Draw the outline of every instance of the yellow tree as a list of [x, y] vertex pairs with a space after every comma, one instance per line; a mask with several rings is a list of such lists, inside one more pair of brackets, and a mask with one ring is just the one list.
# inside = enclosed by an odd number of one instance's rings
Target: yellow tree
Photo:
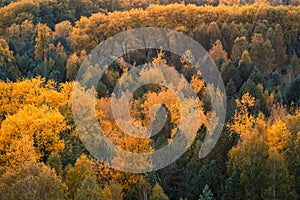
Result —
[[233, 122], [231, 126], [231, 130], [236, 132], [242, 136], [244, 134], [249, 134], [251, 131], [255, 120], [254, 116], [249, 113], [250, 108], [252, 108], [253, 107], [255, 103], [255, 99], [248, 94], [250, 93], [245, 93], [242, 97], [241, 99], [237, 99], [236, 102], [237, 106], [237, 110], [236, 110], [233, 118]]
[[0, 159], [3, 160], [7, 160], [7, 163], [5, 163], [5, 167], [8, 169], [9, 168], [17, 170], [23, 167], [24, 163], [31, 162], [37, 162], [40, 157], [40, 155], [36, 148], [34, 146], [34, 142], [32, 138], [28, 135], [24, 134], [17, 138], [13, 139], [11, 143], [6, 152], [6, 154], [0, 155]]
[[102, 193], [102, 199], [105, 200], [112, 200], [112, 194], [110, 188], [106, 185], [103, 190]]
[[[111, 121], [112, 114], [110, 110], [107, 109], [110, 107], [110, 99], [105, 99], [107, 100], [101, 99], [98, 105], [100, 122], [103, 131], [106, 136], [111, 141], [120, 148], [126, 151], [137, 153], [146, 152], [151, 152], [154, 150], [151, 146], [151, 139], [147, 138], [137, 138], [132, 136], [127, 133], [125, 133], [120, 129], [116, 123]], [[104, 167], [99, 164], [99, 166], [104, 169], [98, 174], [100, 180], [107, 180], [110, 182], [116, 182], [120, 183], [125, 190], [129, 192], [133, 192], [134, 188], [138, 183], [140, 179], [141, 175], [137, 174], [122, 172]], [[124, 157], [120, 151], [116, 156], [112, 158], [112, 163], [121, 167], [124, 166], [128, 166], [128, 163], [130, 163], [136, 167], [142, 167], [143, 160], [129, 160], [128, 157]], [[142, 125], [140, 120], [135, 120], [135, 123]], [[102, 114], [105, 113], [105, 115]]]
[[18, 110], [28, 105], [34, 105], [38, 107], [42, 105], [46, 105], [53, 109], [58, 109], [59, 105], [60, 105], [65, 101], [61, 94], [56, 89], [56, 83], [52, 81], [46, 82], [45, 78], [38, 77], [31, 79], [25, 79], [20, 81], [14, 82], [8, 82], [8, 83], [0, 81], [0, 94], [2, 98], [0, 100], [0, 114], [1, 118], [0, 121], [4, 120], [6, 115], [10, 114], [11, 115], [15, 114]]
[[238, 173], [240, 177], [240, 183], [239, 187], [244, 191], [244, 199], [260, 199], [263, 197], [264, 191], [267, 186], [266, 180], [268, 176], [268, 174], [265, 169], [266, 167], [268, 155], [268, 145], [264, 138], [262, 132], [257, 129], [253, 130], [249, 129], [247, 134], [241, 135], [241, 139], [236, 146], [231, 149], [229, 153], [229, 157], [228, 166], [229, 174]]
[[242, 64], [242, 63], [246, 64], [250, 64], [251, 63], [251, 59], [248, 51], [246, 50], [242, 53], [241, 60], [239, 62], [239, 66], [243, 65]]
[[204, 80], [200, 79], [200, 77], [198, 76], [192, 76], [191, 85], [193, 88], [195, 93], [197, 94], [205, 87], [205, 83]]
[[279, 120], [280, 121], [276, 121], [271, 127], [267, 129], [267, 135], [268, 143], [270, 146], [275, 148], [280, 152], [285, 149], [286, 149], [290, 133], [286, 124], [286, 123], [283, 122]]
[[[64, 147], [64, 141], [60, 139], [60, 133], [67, 129], [64, 118], [58, 111], [50, 109], [45, 106], [39, 108], [34, 106], [29, 105], [19, 110], [16, 114], [7, 116], [7, 118], [2, 122], [0, 132], [0, 151], [2, 155], [6, 153], [9, 149], [12, 144], [16, 139], [20, 138], [24, 135], [28, 135], [33, 142], [33, 146], [36, 148], [36, 152], [39, 152], [39, 159], [46, 161], [47, 157], [53, 152], [60, 152]], [[1, 161], [5, 161], [8, 159], [4, 157]]]
[[[279, 119], [277, 119], [273, 125], [268, 124], [263, 114], [259, 114], [255, 119], [253, 115], [249, 114], [249, 108], [254, 105], [254, 100], [246, 93], [241, 100], [237, 100], [237, 105], [238, 107], [234, 117], [231, 129], [240, 134], [240, 139], [237, 145], [230, 150], [229, 154], [228, 169], [230, 174], [238, 173], [240, 180], [240, 187], [244, 192], [244, 198], [249, 199], [294, 199], [294, 192], [292, 188], [294, 187], [293, 177], [289, 175], [284, 158], [281, 152], [286, 149], [288, 140], [290, 134], [286, 123]], [[270, 119], [269, 123], [273, 123]]]
[[71, 22], [69, 21], [65, 21], [61, 22], [55, 25], [55, 35], [59, 37], [61, 37], [68, 38], [70, 34], [71, 33], [73, 28]]

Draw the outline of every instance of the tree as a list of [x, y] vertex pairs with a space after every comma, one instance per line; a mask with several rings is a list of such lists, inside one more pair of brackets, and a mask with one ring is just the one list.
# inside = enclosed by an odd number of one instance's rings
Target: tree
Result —
[[8, 161], [3, 166], [8, 169], [14, 170], [18, 170], [22, 168], [24, 164], [24, 163], [31, 162], [33, 163], [38, 161], [40, 156], [39, 152], [38, 152], [34, 146], [34, 142], [30, 136], [25, 134], [19, 136], [19, 138], [13, 139], [9, 147], [7, 147], [6, 152], [5, 154], [0, 155], [1, 162], [2, 161]]
[[215, 200], [213, 193], [211, 192], [208, 185], [205, 185], [204, 189], [203, 189], [202, 193], [199, 198], [199, 200]]
[[270, 0], [270, 5], [275, 6], [283, 5], [281, 4], [283, 3], [282, 0]]
[[222, 199], [227, 200], [235, 199], [238, 200], [242, 199], [242, 191], [240, 185], [240, 179], [239, 174], [238, 174], [234, 171], [231, 176], [227, 179], [226, 184], [224, 189], [224, 193], [222, 197]]
[[57, 175], [60, 176], [63, 174], [63, 168], [62, 163], [60, 157], [57, 153], [52, 153], [49, 157], [47, 161], [47, 165], [52, 169], [54, 169]]
[[238, 57], [240, 57], [241, 58], [243, 53], [248, 50], [248, 42], [245, 36], [241, 36], [243, 37], [238, 37], [234, 40], [234, 44], [233, 44], [231, 56], [232, 60], [233, 60]]
[[78, 20], [83, 16], [88, 17], [93, 13], [95, 13], [101, 11], [99, 7], [99, 3], [102, 8], [105, 8], [103, 4], [103, 0], [99, 0], [95, 1], [91, 0], [72, 0], [74, 1], [70, 1], [70, 5], [69, 5], [74, 11], [75, 19]]
[[212, 22], [208, 25], [207, 30], [207, 32], [208, 38], [207, 38], [209, 43], [208, 47], [210, 48], [218, 41], [216, 40], [221, 40], [221, 32], [216, 22]]
[[13, 53], [10, 49], [9, 51], [9, 47], [5, 39], [0, 38], [0, 65], [7, 65], [7, 67], [9, 67], [8, 65], [13, 59]]
[[250, 44], [250, 56], [254, 63], [255, 62], [256, 63], [258, 68], [262, 71], [269, 71], [267, 72], [273, 71], [273, 70], [272, 66], [275, 58], [274, 51], [272, 48], [272, 46], [269, 40], [264, 40], [261, 34], [256, 34], [252, 37], [252, 41]]
[[272, 71], [277, 70], [282, 73], [284, 72], [281, 70], [288, 70], [284, 67], [287, 59], [287, 57], [285, 45], [283, 35], [282, 27], [278, 24], [276, 24], [275, 29], [275, 30], [271, 32], [270, 40], [272, 44], [273, 49], [274, 47], [275, 63], [274, 61], [276, 68]]
[[0, 151], [3, 152], [7, 152], [7, 148], [11, 145], [13, 141], [25, 134], [29, 136], [30, 140], [34, 140], [33, 144], [36, 149], [36, 152], [39, 152], [39, 159], [46, 161], [49, 155], [53, 152], [59, 153], [64, 147], [64, 141], [60, 139], [60, 133], [68, 128], [65, 123], [63, 117], [58, 111], [52, 110], [44, 106], [39, 108], [34, 106], [26, 106], [15, 114], [9, 116], [2, 122], [0, 132], [0, 142], [1, 140]]
[[[254, 34], [261, 34], [264, 40], [265, 39], [267, 38], [268, 26], [269, 24], [267, 20], [258, 20], [254, 29]], [[258, 0], [261, 1], [267, 1], [265, 0]]]
[[255, 120], [254, 116], [250, 113], [249, 114], [250, 109], [254, 106], [255, 102], [255, 98], [252, 97], [249, 93], [245, 93], [242, 97], [241, 99], [236, 99], [237, 108], [234, 115], [233, 120], [233, 122], [230, 128], [231, 128], [231, 130], [241, 135], [246, 134], [247, 134], [252, 131], [253, 123], [254, 125]]
[[220, 40], [217, 40], [215, 44], [213, 46], [209, 51], [210, 54], [213, 60], [216, 61], [216, 60], [222, 58], [220, 59], [224, 59], [227, 63], [227, 53], [224, 49], [223, 51], [223, 47], [222, 44]]
[[256, 103], [255, 107], [256, 106], [260, 105], [262, 99], [262, 95], [261, 90], [257, 87], [259, 86], [255, 84], [254, 81], [253, 82], [250, 78], [245, 82], [244, 83], [240, 89], [240, 92], [241, 94], [248, 93], [252, 96], [257, 100]]
[[300, 5], [300, 1], [298, 0], [291, 0], [290, 3], [291, 5], [295, 6], [299, 6]]
[[287, 123], [281, 122], [283, 121], [277, 120], [269, 129], [268, 127], [267, 133], [268, 143], [270, 147], [274, 147], [277, 151], [281, 152], [287, 148], [288, 138], [290, 134], [290, 133], [286, 124]]
[[54, 25], [62, 21], [69, 20], [74, 20], [74, 11], [70, 5], [70, 1], [68, 0], [62, 1], [64, 0], [56, 0], [52, 1], [43, 1], [39, 2], [39, 8], [40, 8], [39, 12], [39, 16], [41, 16], [40, 22], [46, 24], [52, 29], [54, 28]]
[[69, 81], [75, 80], [76, 76], [80, 66], [78, 60], [79, 59], [77, 55], [76, 54], [75, 52], [74, 54], [70, 55], [70, 56], [67, 61], [66, 68], [66, 80]]
[[[48, 81], [47, 82], [45, 78], [38, 77], [30, 79], [24, 79], [20, 81], [15, 82], [11, 82], [5, 83], [7, 82], [0, 81], [0, 93], [2, 98], [0, 100], [2, 106], [0, 108], [0, 114], [1, 116], [0, 121], [4, 120], [7, 115], [13, 115], [17, 113], [21, 109], [29, 105], [39, 107], [45, 105], [53, 110], [57, 110], [61, 104], [65, 104], [65, 100], [66, 101], [70, 99], [70, 95], [63, 95], [57, 91], [56, 87], [56, 83], [53, 81]], [[69, 84], [62, 84], [63, 87]], [[70, 87], [64, 87], [69, 89]], [[61, 91], [64, 92], [64, 90]]]
[[86, 178], [90, 177], [95, 178], [94, 176], [94, 172], [92, 168], [91, 161], [83, 154], [82, 156], [77, 159], [75, 164], [74, 167], [69, 165], [65, 169], [65, 175], [66, 179], [65, 181], [68, 187], [69, 194], [71, 198], [75, 198], [76, 193], [77, 194], [81, 187], [87, 187], [87, 185], [85, 184], [86, 186], [83, 186], [83, 183]]
[[[35, 34], [35, 26], [32, 21], [28, 20], [24, 20], [21, 24], [12, 24], [8, 29], [8, 36], [9, 40], [14, 42], [14, 45], [16, 45], [16, 47], [21, 47], [21, 43], [27, 42], [31, 43], [33, 42], [33, 38]], [[22, 53], [21, 51], [20, 53]]]
[[239, 73], [241, 77], [244, 80], [242, 81], [246, 81], [250, 76], [253, 68], [254, 67], [252, 62], [248, 51], [244, 51], [242, 55], [241, 60], [239, 62], [239, 68], [238, 66]]
[[75, 200], [84, 200], [82, 199], [89, 200], [96, 200], [101, 199], [102, 196], [101, 195], [100, 189], [94, 178], [90, 176], [87, 176], [82, 183], [80, 188], [77, 191], [75, 195]]
[[242, 63], [248, 64], [252, 64], [250, 63], [252, 62], [248, 51], [246, 49], [242, 54], [240, 62], [239, 61], [239, 65], [240, 67]]
[[70, 36], [71, 40], [72, 46], [75, 52], [79, 53], [83, 50], [85, 50], [89, 52], [98, 44], [102, 41], [104, 36], [111, 36], [107, 34], [107, 17], [105, 14], [99, 13], [94, 15], [89, 18], [83, 17], [77, 22]]
[[268, 150], [268, 146], [262, 135], [261, 131], [255, 130], [251, 132], [245, 132], [241, 135], [241, 139], [235, 148], [234, 146], [229, 153], [228, 169], [231, 175], [235, 171], [240, 175], [241, 181], [240, 188], [245, 192], [243, 196], [247, 199], [263, 199], [264, 190], [267, 186], [266, 180], [269, 174], [265, 172], [265, 167], [267, 163]]
[[220, 0], [219, 3], [221, 5], [229, 5], [227, 6], [239, 5], [240, 3], [240, 1], [238, 0]]
[[102, 199], [105, 200], [111, 200], [112, 198], [112, 194], [109, 187], [107, 186], [109, 185], [105, 185], [104, 189], [102, 191]]
[[198, 27], [193, 30], [193, 39], [194, 39], [198, 42], [207, 50], [211, 49], [210, 48], [210, 45], [208, 40], [209, 40], [207, 32], [207, 29], [208, 25], [204, 23], [201, 23]]
[[295, 176], [296, 183], [295, 185], [297, 186], [296, 189], [298, 196], [300, 193], [300, 188], [298, 187], [300, 183], [300, 159], [298, 155], [300, 154], [300, 134], [299, 131], [297, 135], [296, 139], [297, 138], [294, 143], [294, 150], [295, 148], [293, 155], [293, 162], [294, 168], [293, 166], [294, 171], [293, 169]]
[[10, 50], [8, 45], [5, 39], [0, 38], [0, 79], [5, 80], [9, 79], [10, 80], [15, 80], [17, 75], [19, 71], [18, 68], [14, 67], [13, 62], [14, 61], [13, 52]]
[[287, 103], [290, 104], [293, 102], [294, 103], [298, 103], [300, 100], [300, 92], [299, 88], [300, 84], [300, 77], [299, 75], [296, 79], [291, 82], [288, 86], [286, 95]]
[[256, 63], [253, 63], [252, 68], [251, 75], [250, 73], [249, 79], [250, 79], [256, 84], [263, 83], [264, 81], [263, 72], [261, 72], [259, 68], [254, 64]]
[[157, 183], [152, 190], [152, 192], [150, 196], [150, 200], [167, 200], [169, 199], [166, 194], [164, 194], [163, 190], [159, 184]]
[[50, 59], [46, 59], [46, 62], [44, 62], [43, 67], [43, 71], [45, 76], [49, 79], [54, 80], [58, 82], [64, 82], [66, 77], [66, 67], [67, 55], [64, 49], [64, 46], [59, 42], [58, 41], [57, 45], [50, 44], [49, 49], [48, 58]]
[[70, 34], [71, 33], [73, 28], [71, 22], [67, 20], [68, 21], [64, 21], [59, 23], [55, 25], [55, 32], [54, 34], [59, 37], [61, 37], [68, 38]]
[[298, 76], [300, 73], [300, 58], [295, 54], [293, 54], [290, 61], [290, 67], [291, 67], [289, 71], [289, 83], [291, 82], [291, 78]]
[[35, 26], [32, 21], [28, 20], [26, 20], [20, 25], [21, 37], [22, 41], [27, 42], [31, 42], [33, 41], [33, 37], [36, 32], [35, 27]]
[[0, 22], [0, 33], [3, 34], [5, 33], [6, 29], [15, 23], [20, 24], [26, 20], [32, 20], [33, 16], [37, 16], [39, 11], [39, 6], [37, 2], [29, 1], [16, 1], [18, 2], [13, 2], [6, 6], [0, 9], [0, 16], [2, 16]]
[[236, 94], [237, 90], [236, 92], [236, 87], [234, 82], [231, 78], [230, 80], [226, 87], [226, 94], [230, 97], [232, 97]]
[[69, 57], [66, 64], [66, 80], [69, 81], [75, 80], [76, 76], [81, 64], [84, 60], [86, 57], [86, 52], [84, 51], [83, 50], [80, 54], [79, 58], [76, 53], [74, 53], [71, 55]]
[[36, 58], [40, 58], [42, 61], [46, 61], [46, 57], [48, 52], [49, 52], [49, 47], [50, 41], [52, 38], [52, 32], [50, 28], [47, 25], [43, 24], [38, 24], [37, 28], [38, 30], [38, 34], [35, 40], [36, 41], [35, 50], [35, 56]]
[[[229, 58], [231, 56], [232, 48], [235, 40], [239, 35], [240, 37], [240, 32], [236, 24], [232, 22], [233, 23], [225, 23], [223, 24], [221, 29], [222, 37], [222, 42], [224, 46], [225, 51], [229, 54]], [[233, 4], [235, 4], [234, 2]]]
[[205, 85], [204, 80], [200, 79], [201, 78], [197, 75], [198, 76], [192, 76], [191, 82], [191, 86], [193, 87], [195, 93], [198, 94], [203, 88], [204, 90]]
[[30, 200], [34, 199], [53, 200], [62, 200], [66, 198], [65, 194], [66, 190], [65, 186], [60, 178], [55, 174], [54, 170], [52, 170], [48, 167], [41, 163], [29, 162], [25, 162], [20, 170], [8, 170], [0, 179], [0, 195], [1, 199], [17, 199]]
[[17, 0], [3, 0], [2, 2], [1, 0], [0, 7], [8, 6], [7, 5], [9, 4], [16, 1]]
[[116, 10], [120, 10], [122, 7], [122, 1], [118, 1], [112, 0], [113, 1], [107, 0], [102, 0], [102, 3], [103, 7], [104, 7], [109, 11], [111, 12]]
[[[286, 141], [287, 133], [287, 125], [280, 121], [280, 120], [271, 126], [266, 122], [263, 114], [259, 114], [255, 119], [247, 110], [247, 103], [253, 104], [246, 95], [242, 100], [237, 100], [238, 108], [239, 112], [236, 112], [232, 125], [232, 130], [233, 130], [240, 134], [240, 139], [237, 145], [231, 149], [229, 153], [228, 170], [229, 173], [232, 177], [236, 172], [240, 178], [240, 189], [244, 192], [241, 199], [286, 199], [284, 198], [294, 199], [294, 192], [292, 188], [294, 184], [293, 179], [289, 174], [284, 159], [277, 149], [281, 151], [285, 146], [282, 141]], [[244, 124], [249, 124], [246, 126], [242, 125]], [[226, 194], [230, 196], [230, 193]], [[248, 123], [243, 123], [244, 121]]]
[[241, 79], [239, 72], [239, 71], [236, 67], [234, 62], [229, 62], [228, 64], [223, 67], [221, 72], [222, 76], [223, 79], [225, 84], [227, 85], [231, 79], [233, 81], [237, 88], [240, 88], [241, 84], [242, 84]]
[[242, 36], [246, 37], [247, 41], [250, 41], [251, 40], [251, 36], [253, 35], [254, 24], [247, 22], [244, 24], [243, 25], [240, 30]]
[[112, 200], [122, 200], [123, 198], [123, 191], [122, 193], [123, 188], [122, 185], [121, 185], [118, 183], [115, 182], [109, 185], [109, 186], [112, 196]]
[[147, 200], [149, 195], [150, 195], [152, 187], [148, 180], [143, 176], [142, 176], [139, 181], [138, 184], [139, 199], [146, 200]]
[[289, 175], [289, 173], [287, 167], [283, 158], [279, 153], [276, 148], [272, 147], [269, 150], [269, 157], [267, 165], [269, 173], [268, 182], [269, 182], [268, 187], [265, 192], [264, 199], [296, 199], [295, 195], [295, 191], [293, 190], [294, 182], [293, 177]]

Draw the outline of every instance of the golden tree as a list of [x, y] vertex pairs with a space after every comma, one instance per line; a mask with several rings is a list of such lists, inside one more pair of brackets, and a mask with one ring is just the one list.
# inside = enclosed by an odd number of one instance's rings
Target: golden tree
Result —
[[[64, 147], [64, 141], [60, 139], [60, 133], [67, 129], [64, 118], [58, 111], [50, 109], [45, 106], [38, 108], [34, 106], [30, 105], [19, 110], [16, 114], [7, 116], [7, 118], [2, 122], [0, 132], [0, 139], [1, 143], [0, 148], [1, 154], [10, 153], [6, 151], [8, 151], [13, 142], [16, 142], [16, 139], [24, 137], [27, 139], [25, 135], [29, 136], [32, 143], [38, 153], [40, 159], [45, 161], [49, 155], [53, 152], [60, 152]], [[8, 159], [4, 156], [1, 160], [2, 162]]]
[[288, 136], [289, 138], [290, 133], [286, 124], [286, 123], [283, 122], [279, 120], [280, 121], [275, 122], [267, 131], [268, 144], [272, 147], [276, 148], [279, 152], [280, 152], [285, 149], [286, 149], [288, 141]]

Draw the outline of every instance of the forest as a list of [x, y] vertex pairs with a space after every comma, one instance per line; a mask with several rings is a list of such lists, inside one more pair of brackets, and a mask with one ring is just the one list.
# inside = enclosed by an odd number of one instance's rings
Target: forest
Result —
[[[0, 5], [0, 199], [7, 200], [57, 199], [149, 200], [210, 200], [219, 199], [224, 200], [265, 199], [280, 200], [300, 198], [300, 11], [300, 0], [104, 0], [1, 0]], [[226, 90], [226, 120], [220, 137], [214, 149], [204, 158], [199, 158], [198, 154], [208, 130], [209, 121], [212, 117], [209, 89], [202, 76], [187, 59], [189, 52], [184, 55], [178, 55], [159, 49], [132, 51], [108, 65], [96, 88], [95, 113], [104, 133], [115, 145], [127, 151], [138, 153], [155, 151], [168, 144], [172, 143], [179, 125], [181, 108], [176, 97], [166, 87], [150, 84], [137, 89], [130, 103], [130, 115], [137, 124], [146, 125], [152, 120], [149, 114], [152, 106], [162, 102], [167, 111], [166, 123], [158, 135], [150, 138], [136, 138], [123, 132], [114, 120], [110, 106], [112, 93], [119, 79], [128, 72], [125, 62], [137, 67], [151, 61], [154, 65], [165, 64], [181, 73], [188, 81], [197, 96], [202, 120], [193, 143], [181, 157], [165, 168], [145, 173], [124, 172], [110, 167], [101, 162], [90, 153], [82, 142], [75, 125], [72, 107], [72, 93], [80, 66], [95, 47], [116, 34], [133, 29], [145, 27], [158, 27], [172, 29], [193, 38], [208, 52], [221, 74]], [[162, 76], [159, 70], [141, 70], [144, 77]], [[122, 166], [123, 161], [115, 160]]]

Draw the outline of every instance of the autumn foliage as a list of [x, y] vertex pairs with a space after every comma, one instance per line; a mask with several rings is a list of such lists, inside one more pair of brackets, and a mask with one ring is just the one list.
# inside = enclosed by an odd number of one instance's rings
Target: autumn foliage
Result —
[[[299, 41], [300, 9], [298, 0], [219, 0], [182, 1], [172, 0], [133, 0], [50, 0], [5, 0], [0, 3], [0, 199], [112, 199], [116, 200], [127, 199], [139, 200], [196, 199], [300, 199], [300, 113], [299, 109], [300, 97], [300, 45]], [[82, 142], [82, 138], [77, 131], [72, 110], [73, 88], [79, 68], [93, 48], [117, 33], [140, 27], [163, 27], [183, 33], [200, 43], [208, 52], [221, 73], [226, 89], [227, 110], [226, 121], [217, 145], [206, 158], [200, 160], [198, 155], [213, 116], [208, 86], [203, 76], [188, 60], [192, 53], [187, 49], [185, 55], [176, 55], [167, 51], [146, 48], [128, 53], [104, 68], [104, 74], [94, 88], [96, 92], [94, 106], [98, 122], [107, 138], [116, 146], [130, 152], [138, 153], [153, 152], [172, 142], [180, 124], [182, 110], [187, 108], [190, 102], [186, 100], [181, 105], [172, 90], [156, 84], [149, 84], [139, 88], [130, 99], [130, 116], [136, 125], [148, 125], [158, 109], [166, 109], [166, 122], [158, 134], [150, 138], [136, 138], [122, 131], [114, 119], [111, 108], [111, 94], [116, 84], [129, 70], [128, 63], [135, 67], [150, 62], [154, 65], [163, 64], [181, 73], [191, 86], [197, 97], [201, 122], [195, 140], [188, 150], [175, 162], [161, 170], [140, 174], [119, 171], [106, 166], [91, 155]], [[139, 73], [145, 79], [165, 77], [157, 67], [150, 70], [144, 68]], [[111, 162], [121, 165], [131, 164], [139, 167], [141, 160], [125, 160], [118, 156], [112, 156]], [[87, 119], [91, 118], [86, 112], [85, 104], [89, 100], [82, 96], [79, 112]], [[173, 87], [184, 92], [185, 85], [180, 82]], [[190, 119], [186, 125], [193, 126], [195, 121]]]

